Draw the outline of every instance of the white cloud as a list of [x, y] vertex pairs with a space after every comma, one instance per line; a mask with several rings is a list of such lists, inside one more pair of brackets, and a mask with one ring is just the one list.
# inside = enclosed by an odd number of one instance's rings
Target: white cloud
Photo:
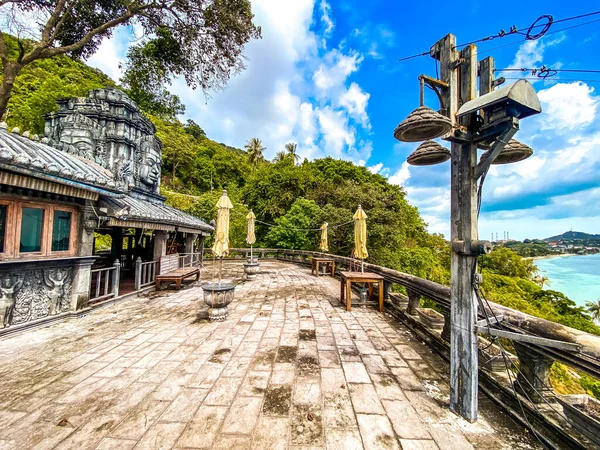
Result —
[[356, 51], [352, 51], [346, 55], [342, 53], [339, 49], [333, 49], [324, 56], [323, 60], [318, 69], [314, 74], [313, 79], [315, 86], [319, 89], [321, 94], [324, 95], [330, 91], [339, 88], [344, 85], [348, 76], [357, 71], [364, 58]]
[[354, 117], [364, 125], [367, 129], [369, 126], [369, 119], [366, 110], [366, 108], [371, 94], [363, 92], [357, 83], [352, 82], [348, 90], [343, 93], [339, 98], [339, 104], [348, 110], [349, 114]]
[[392, 184], [396, 184], [397, 185], [402, 186], [408, 181], [410, 177], [410, 173], [409, 166], [408, 162], [404, 161], [399, 169], [392, 175], [388, 178], [388, 182]]
[[321, 0], [320, 5], [321, 16], [321, 20], [324, 26], [324, 34], [326, 38], [330, 37], [335, 27], [335, 24], [332, 18], [332, 12], [331, 5], [325, 0]]
[[[550, 40], [545, 39], [531, 40], [527, 40], [520, 46], [510, 67], [519, 68], [526, 68], [530, 69], [538, 67], [539, 63], [542, 63], [545, 50], [549, 47], [556, 45], [563, 41], [567, 37], [562, 33]], [[556, 63], [551, 67], [557, 68]]]
[[341, 157], [344, 146], [353, 147], [355, 140], [354, 130], [349, 126], [347, 118], [343, 112], [333, 110], [329, 105], [324, 108], [318, 110], [317, 114], [318, 120], [328, 153], [336, 157]]
[[541, 130], [556, 130], [560, 131], [565, 130], [569, 131], [582, 126], [590, 124], [595, 120], [599, 102], [598, 97], [593, 97], [594, 89], [581, 82], [567, 83], [559, 83], [547, 89], [539, 91], [538, 96], [543, 106], [544, 116], [544, 120], [541, 124]]
[[368, 170], [374, 174], [378, 174], [383, 168], [384, 166], [385, 165], [381, 162], [371, 166], [367, 167]]

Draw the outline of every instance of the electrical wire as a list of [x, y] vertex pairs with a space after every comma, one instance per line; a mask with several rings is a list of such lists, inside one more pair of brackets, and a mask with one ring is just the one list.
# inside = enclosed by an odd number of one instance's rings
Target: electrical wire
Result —
[[520, 79], [530, 80], [550, 82], [579, 82], [592, 83], [596, 83], [600, 82], [600, 79], [578, 79], [570, 78], [566, 79], [562, 78], [553, 78], [547, 79], [535, 77], [504, 77], [505, 80], [522, 80]]
[[[497, 35], [492, 35], [462, 44], [458, 44], [455, 48], [463, 47], [472, 44], [491, 40], [517, 34], [525, 35], [525, 40], [536, 40], [544, 36], [599, 21], [600, 19], [576, 25], [559, 30], [549, 31], [552, 25], [572, 20], [575, 20], [600, 14], [600, 10], [588, 13], [558, 20], [554, 20], [551, 15], [543, 15], [539, 17], [528, 27], [518, 29], [513, 25], [508, 32], [501, 30]], [[428, 51], [412, 55], [398, 59], [398, 62], [400, 62], [431, 54], [429, 49]], [[540, 27], [544, 28], [535, 35], [530, 34], [533, 30]], [[545, 18], [548, 22], [538, 25], [537, 23]], [[522, 40], [512, 43], [504, 45], [506, 46], [512, 45], [523, 42]], [[496, 49], [504, 47], [504, 46], [496, 47]]]
[[[267, 223], [259, 220], [254, 220], [258, 223], [271, 227], [276, 228], [293, 231], [322, 231], [322, 229], [320, 228], [305, 228], [307, 229], [299, 228], [285, 227], [280, 225]], [[327, 229], [333, 228], [336, 228], [344, 226], [354, 222], [354, 220], [350, 220], [350, 221], [344, 223], [333, 225], [329, 225], [328, 224]]]

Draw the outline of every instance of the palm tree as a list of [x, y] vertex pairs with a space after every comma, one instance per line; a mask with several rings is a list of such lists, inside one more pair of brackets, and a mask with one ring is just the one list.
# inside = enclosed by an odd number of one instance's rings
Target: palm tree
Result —
[[549, 286], [550, 286], [551, 282], [550, 282], [549, 278], [543, 275], [539, 275], [539, 276], [534, 277], [533, 281], [539, 284], [540, 288], [544, 289], [544, 285]]
[[249, 161], [251, 165], [255, 166], [264, 160], [263, 151], [267, 149], [262, 146], [261, 140], [257, 138], [250, 138], [245, 146], [246, 150], [247, 149]]
[[297, 144], [292, 142], [285, 144], [285, 148], [290, 156], [291, 156], [295, 164], [300, 161], [300, 155], [298, 155], [297, 150]]
[[591, 315], [593, 321], [598, 324], [600, 323], [600, 299], [599, 299], [595, 302], [586, 302], [586, 309]]
[[277, 152], [273, 160], [273, 162], [278, 163], [276, 162], [281, 162], [287, 159], [289, 155], [284, 151], [283, 150], [278, 152]]

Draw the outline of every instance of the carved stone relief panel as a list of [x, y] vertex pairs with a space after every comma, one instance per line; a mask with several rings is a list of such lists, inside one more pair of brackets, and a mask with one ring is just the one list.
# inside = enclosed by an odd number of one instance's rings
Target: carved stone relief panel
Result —
[[40, 268], [21, 270], [17, 272], [6, 272], [0, 273], [0, 318], [2, 327], [23, 323], [70, 310], [71, 306], [71, 294], [73, 269], [69, 267], [60, 267], [56, 268]]

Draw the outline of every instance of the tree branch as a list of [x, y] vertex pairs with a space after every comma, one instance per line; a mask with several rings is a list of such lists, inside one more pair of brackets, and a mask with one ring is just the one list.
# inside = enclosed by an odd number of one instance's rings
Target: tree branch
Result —
[[8, 61], [8, 47], [5, 40], [5, 35], [0, 30], [0, 59], [2, 63], [4, 67]]
[[[56, 5], [42, 32], [41, 39], [41, 43], [43, 47], [47, 47], [51, 42], [50, 37], [51, 33], [59, 19], [64, 9], [67, 0], [59, 0]], [[64, 15], [68, 14], [68, 12], [65, 12]]]

